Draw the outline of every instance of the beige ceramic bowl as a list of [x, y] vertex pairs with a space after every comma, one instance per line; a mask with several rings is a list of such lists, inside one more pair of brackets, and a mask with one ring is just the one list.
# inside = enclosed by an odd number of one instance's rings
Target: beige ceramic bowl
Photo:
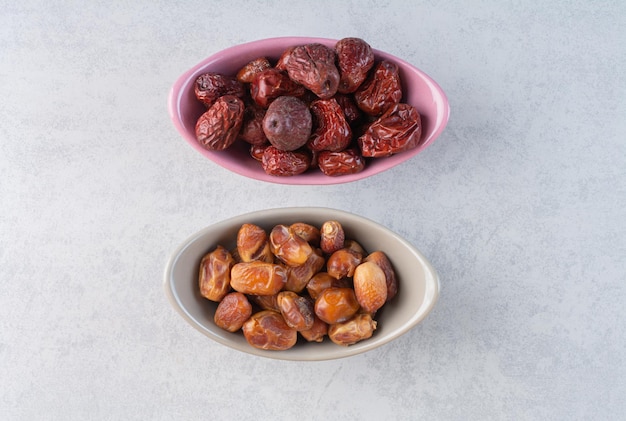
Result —
[[[336, 359], [355, 355], [381, 346], [404, 334], [424, 319], [436, 303], [439, 293], [439, 280], [435, 270], [419, 250], [390, 230], [366, 218], [336, 209], [310, 207], [297, 207], [262, 210], [234, 217], [210, 226], [189, 237], [173, 253], [167, 264], [165, 272], [165, 289], [171, 304], [189, 324], [213, 340], [234, 349], [259, 356], [277, 359], [303, 361], [314, 361]], [[234, 248], [239, 227], [245, 223], [254, 223], [269, 231], [274, 225], [305, 222], [319, 226], [327, 220], [338, 220], [343, 226], [347, 237], [355, 239], [368, 251], [382, 250], [387, 254], [395, 269], [399, 282], [399, 291], [394, 299], [385, 304], [377, 316], [378, 326], [372, 338], [347, 347], [336, 345], [327, 338], [321, 343], [309, 343], [300, 341], [291, 349], [284, 351], [265, 351], [251, 347], [241, 333], [229, 333], [216, 326], [213, 317], [217, 304], [200, 297], [197, 281], [200, 259], [219, 244], [229, 249]]]

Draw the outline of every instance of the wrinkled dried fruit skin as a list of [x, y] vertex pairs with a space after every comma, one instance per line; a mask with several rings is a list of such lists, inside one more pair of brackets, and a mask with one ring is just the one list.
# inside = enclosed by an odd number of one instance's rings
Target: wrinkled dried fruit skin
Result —
[[294, 346], [297, 341], [297, 331], [289, 327], [280, 313], [269, 310], [265, 310], [254, 314], [245, 322], [242, 328], [245, 338], [250, 345], [256, 348], [266, 350], [286, 350]]
[[316, 127], [309, 140], [307, 145], [311, 150], [320, 151], [324, 150], [335, 151], [340, 151], [344, 149], [349, 145], [352, 138], [352, 130], [343, 113], [343, 111], [335, 99], [333, 98], [326, 100], [317, 100], [312, 103], [310, 108], [316, 123]]
[[323, 268], [326, 260], [322, 257], [321, 252], [319, 253], [315, 252], [311, 254], [305, 263], [299, 266], [289, 267], [288, 272], [288, 278], [284, 289], [298, 293], [303, 291], [310, 279]]
[[335, 64], [335, 60], [336, 56], [333, 50], [321, 44], [315, 43], [296, 46], [285, 60], [283, 65], [292, 80], [302, 85], [322, 99], [330, 99], [337, 91], [340, 79], [339, 72]]
[[244, 85], [232, 77], [216, 73], [209, 72], [201, 75], [196, 78], [194, 89], [195, 97], [208, 108], [219, 98], [226, 95], [233, 95], [242, 99], [245, 95], [245, 89]]
[[224, 297], [219, 303], [214, 316], [214, 320], [217, 326], [230, 332], [235, 332], [242, 328], [243, 324], [252, 314], [252, 307], [246, 296], [239, 292], [231, 292]]
[[257, 161], [262, 162], [264, 152], [270, 144], [268, 143], [264, 143], [266, 144], [258, 145], [251, 145], [250, 150], [250, 156]]
[[263, 57], [259, 58], [255, 59], [248, 63], [240, 69], [235, 78], [240, 82], [245, 83], [251, 83], [256, 75], [261, 72], [272, 67], [267, 58]]
[[400, 102], [402, 98], [402, 88], [400, 79], [398, 66], [394, 63], [387, 61], [381, 61], [376, 66], [373, 72], [370, 76], [359, 88], [355, 93], [354, 97], [358, 107], [367, 114], [373, 116], [379, 116], [391, 106]]
[[307, 153], [299, 151], [283, 151], [273, 146], [269, 146], [264, 150], [261, 162], [263, 170], [269, 175], [280, 176], [291, 176], [301, 174], [309, 169], [311, 161], [311, 157]]
[[351, 345], [363, 340], [371, 337], [377, 326], [377, 322], [368, 314], [364, 313], [365, 314], [359, 314], [344, 323], [338, 323], [330, 326], [328, 330], [328, 335], [332, 342], [339, 345], [346, 346]]
[[275, 264], [257, 261], [245, 262], [235, 264], [231, 270], [231, 277], [230, 284], [233, 289], [244, 294], [259, 295], [270, 295], [277, 294], [285, 285], [287, 278], [287, 271], [283, 266]]
[[281, 96], [292, 96], [299, 97], [304, 95], [305, 91], [304, 87], [292, 81], [286, 73], [274, 68], [270, 68], [259, 73], [255, 76], [250, 86], [250, 95], [256, 104], [263, 108], [267, 108], [272, 101]]
[[335, 50], [337, 55], [337, 62], [340, 75], [340, 82], [338, 88], [338, 92], [343, 93], [354, 93], [367, 77], [369, 70], [373, 67], [375, 58], [370, 45], [360, 38], [345, 38], [338, 41], [335, 46]]
[[320, 319], [329, 324], [339, 323], [348, 320], [358, 311], [360, 307], [353, 288], [341, 288], [331, 287], [323, 290], [315, 301], [315, 313]]
[[358, 143], [364, 157], [385, 157], [412, 149], [418, 146], [421, 138], [422, 129], [421, 118], [418, 112], [412, 105], [401, 103], [392, 106], [378, 119], [371, 124], [363, 135], [358, 138]]
[[269, 237], [270, 248], [275, 257], [287, 265], [293, 267], [305, 264], [309, 258], [314, 252], [310, 245], [305, 240], [300, 237], [288, 226], [280, 224], [272, 228]]
[[355, 294], [358, 302], [363, 310], [369, 313], [374, 313], [383, 306], [387, 298], [387, 287], [385, 275], [382, 269], [375, 262], [369, 261], [358, 265], [354, 273], [353, 281]]
[[271, 295], [248, 295], [249, 300], [251, 301], [263, 310], [272, 310], [277, 312], [281, 312], [278, 306], [277, 299], [278, 293]]
[[324, 338], [328, 332], [328, 324], [324, 322], [315, 315], [313, 324], [311, 328], [307, 330], [303, 330], [299, 332], [303, 338], [309, 342], [322, 342]]
[[270, 104], [264, 117], [262, 126], [264, 134], [272, 145], [279, 149], [286, 151], [293, 151], [305, 145], [311, 135], [312, 123], [312, 117], [308, 107], [304, 102], [297, 98], [292, 96], [283, 96], [277, 98]]
[[398, 291], [398, 281], [395, 272], [392, 265], [390, 261], [384, 252], [380, 251], [375, 251], [365, 257], [364, 261], [370, 261], [376, 263], [383, 271], [385, 275], [387, 290], [387, 296], [386, 300], [387, 302], [394, 298]]
[[300, 222], [289, 225], [293, 232], [302, 238], [306, 241], [312, 246], [319, 247], [320, 241], [320, 230], [313, 225], [305, 223]]
[[319, 272], [312, 277], [307, 284], [306, 287], [309, 296], [315, 300], [321, 293], [324, 290], [331, 287], [342, 288], [349, 288], [352, 286], [350, 282], [347, 278], [337, 279], [330, 275], [326, 272]]
[[271, 252], [267, 234], [264, 229], [254, 224], [243, 224], [238, 231], [237, 240], [237, 247], [238, 253], [242, 262], [261, 261], [269, 263], [273, 263], [274, 257]]
[[363, 114], [360, 110], [356, 104], [352, 95], [336, 94], [334, 98], [337, 102], [341, 108], [345, 117], [346, 121], [351, 125], [361, 120], [363, 116]]
[[357, 266], [361, 264], [362, 258], [361, 254], [347, 248], [343, 248], [330, 255], [327, 261], [327, 273], [336, 279], [341, 279], [347, 277], [352, 277]]
[[265, 116], [266, 110], [255, 104], [257, 103], [249, 102], [245, 107], [242, 126], [239, 134], [239, 138], [252, 145], [262, 145], [268, 142], [267, 138], [263, 130], [263, 120]]
[[202, 296], [212, 301], [219, 302], [230, 290], [231, 272], [234, 262], [232, 255], [224, 248], [218, 245], [214, 250], [204, 256], [200, 263], [199, 276], [199, 288]]
[[276, 63], [275, 68], [282, 71], [286, 71], [286, 64], [292, 52], [295, 48], [295, 46], [290, 46], [292, 47], [289, 47], [283, 52], [279, 58]]
[[323, 173], [328, 176], [339, 176], [353, 174], [361, 172], [365, 167], [365, 160], [359, 151], [354, 148], [336, 152], [328, 151], [320, 151], [317, 156], [317, 165], [320, 170]]
[[323, 223], [320, 230], [321, 239], [320, 242], [320, 246], [323, 252], [329, 255], [342, 248], [344, 248], [345, 234], [342, 225], [337, 221], [331, 220]]
[[312, 329], [315, 315], [314, 312], [313, 302], [309, 299], [291, 291], [282, 291], [277, 296], [277, 303], [284, 319], [288, 326], [298, 331], [307, 330]]
[[221, 151], [231, 146], [237, 138], [242, 125], [245, 106], [242, 100], [232, 95], [227, 95], [219, 98], [214, 103], [205, 113], [201, 115], [196, 124], [195, 130], [197, 140], [205, 149]]

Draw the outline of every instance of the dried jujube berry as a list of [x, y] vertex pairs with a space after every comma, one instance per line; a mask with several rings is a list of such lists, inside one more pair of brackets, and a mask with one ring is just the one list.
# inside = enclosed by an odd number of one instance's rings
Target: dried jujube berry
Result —
[[330, 99], [337, 91], [340, 79], [339, 72], [335, 64], [336, 54], [333, 50], [319, 43], [313, 43], [309, 44], [296, 46], [284, 60], [284, 67], [292, 80], [302, 85], [322, 99]]
[[293, 151], [301, 147], [306, 144], [311, 134], [312, 122], [312, 117], [308, 107], [304, 102], [297, 98], [292, 96], [282, 96], [274, 100], [269, 106], [264, 116], [262, 126], [264, 134], [272, 145], [281, 150], [286, 151]]
[[364, 157], [375, 157], [373, 158], [385, 157], [412, 149], [418, 146], [421, 138], [422, 129], [421, 118], [416, 109], [410, 104], [401, 103], [392, 105], [383, 115], [371, 124], [363, 135], [359, 137], [358, 143]]
[[369, 71], [374, 64], [375, 57], [370, 45], [360, 38], [348, 37], [350, 38], [344, 38], [338, 41], [335, 46], [337, 57], [338, 68], [340, 73], [340, 82], [338, 88], [338, 92], [343, 93], [353, 93], [363, 82], [366, 78]]
[[196, 78], [194, 86], [194, 91], [196, 98], [208, 108], [219, 98], [226, 95], [233, 95], [242, 98], [245, 96], [245, 89], [244, 85], [234, 78], [226, 75], [211, 72], [202, 74]]
[[243, 101], [237, 97], [232, 95], [226, 95], [217, 99], [210, 107], [198, 120], [195, 127], [196, 137], [198, 141], [205, 149], [212, 150], [224, 150], [231, 146], [237, 138], [242, 125], [245, 106]]

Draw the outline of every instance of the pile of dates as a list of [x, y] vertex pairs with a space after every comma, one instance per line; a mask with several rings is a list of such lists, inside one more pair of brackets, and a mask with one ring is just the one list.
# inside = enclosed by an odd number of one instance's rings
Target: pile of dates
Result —
[[214, 316], [215, 325], [232, 333], [241, 331], [249, 344], [256, 348], [267, 350], [286, 350], [294, 346], [300, 336], [304, 342], [322, 342], [327, 335], [335, 344], [347, 346], [371, 337], [377, 326], [376, 315], [383, 305], [398, 293], [398, 281], [390, 260], [382, 250], [367, 253], [357, 241], [347, 238], [341, 223], [330, 219], [319, 227], [301, 222], [288, 225], [275, 225], [269, 233], [255, 224], [243, 224], [238, 230], [235, 248], [230, 251], [219, 245], [205, 255], [201, 261], [199, 272], [199, 291], [204, 298], [218, 303]]
[[401, 102], [403, 95], [398, 65], [386, 60], [377, 61], [369, 44], [358, 38], [345, 38], [338, 41], [333, 49], [317, 43], [289, 47], [273, 64], [267, 57], [260, 57], [248, 63], [234, 75], [211, 73], [202, 74], [196, 79], [194, 89], [196, 97], [207, 109], [198, 119], [195, 129], [198, 142], [206, 149], [218, 151], [227, 149], [236, 141], [248, 142], [251, 156], [259, 161], [267, 174], [278, 176], [293, 176], [316, 168], [326, 175], [335, 176], [358, 173], [365, 168], [366, 159], [385, 157], [414, 148], [420, 143], [422, 128], [420, 115], [412, 105]]

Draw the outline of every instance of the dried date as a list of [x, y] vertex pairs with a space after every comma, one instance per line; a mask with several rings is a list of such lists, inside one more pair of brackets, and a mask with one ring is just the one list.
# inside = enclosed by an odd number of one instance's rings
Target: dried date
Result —
[[231, 269], [234, 264], [234, 260], [230, 252], [223, 247], [218, 245], [214, 250], [204, 256], [200, 263], [199, 276], [199, 287], [201, 295], [209, 300], [218, 302], [222, 300], [225, 295], [230, 291]]
[[242, 328], [244, 336], [248, 343], [252, 346], [259, 349], [280, 351], [289, 349], [295, 345], [297, 341], [297, 331], [287, 325], [281, 313], [269, 310], [264, 310], [252, 315], [244, 324]]
[[288, 266], [293, 267], [305, 264], [309, 258], [314, 252], [308, 242], [299, 236], [288, 226], [280, 224], [273, 227], [269, 235], [269, 240], [270, 248], [275, 257]]
[[239, 138], [252, 145], [262, 145], [268, 142], [268, 140], [263, 130], [263, 120], [267, 111], [253, 102], [249, 102], [245, 106], [242, 126], [239, 134]]
[[355, 295], [361, 307], [365, 312], [374, 313], [386, 302], [387, 296], [387, 286], [384, 272], [376, 263], [369, 261], [358, 265], [355, 270], [353, 279]]
[[355, 316], [351, 319], [345, 322], [331, 325], [328, 330], [328, 335], [332, 342], [339, 345], [346, 346], [351, 345], [368, 338], [372, 336], [377, 326], [377, 322], [367, 313], [363, 313]]
[[281, 265], [257, 261], [245, 262], [235, 264], [231, 269], [230, 284], [233, 289], [245, 294], [256, 295], [271, 295], [276, 294], [281, 291], [285, 284], [287, 279], [287, 270]]
[[359, 310], [360, 306], [356, 298], [355, 291], [351, 288], [341, 288], [331, 287], [323, 290], [315, 301], [315, 313], [319, 318], [327, 323], [331, 324], [343, 322], [348, 320]]
[[243, 224], [240, 228], [237, 235], [237, 249], [241, 262], [261, 261], [269, 263], [273, 263], [274, 257], [270, 249], [267, 233], [260, 227], [254, 224]]
[[221, 328], [230, 332], [235, 332], [242, 328], [244, 323], [252, 314], [252, 307], [246, 296], [239, 292], [231, 292], [224, 297], [218, 304], [214, 317], [214, 322]]
[[307, 330], [311, 329], [313, 326], [315, 313], [314, 312], [313, 302], [308, 298], [291, 291], [282, 291], [277, 296], [277, 304], [284, 319], [288, 326], [298, 331]]

